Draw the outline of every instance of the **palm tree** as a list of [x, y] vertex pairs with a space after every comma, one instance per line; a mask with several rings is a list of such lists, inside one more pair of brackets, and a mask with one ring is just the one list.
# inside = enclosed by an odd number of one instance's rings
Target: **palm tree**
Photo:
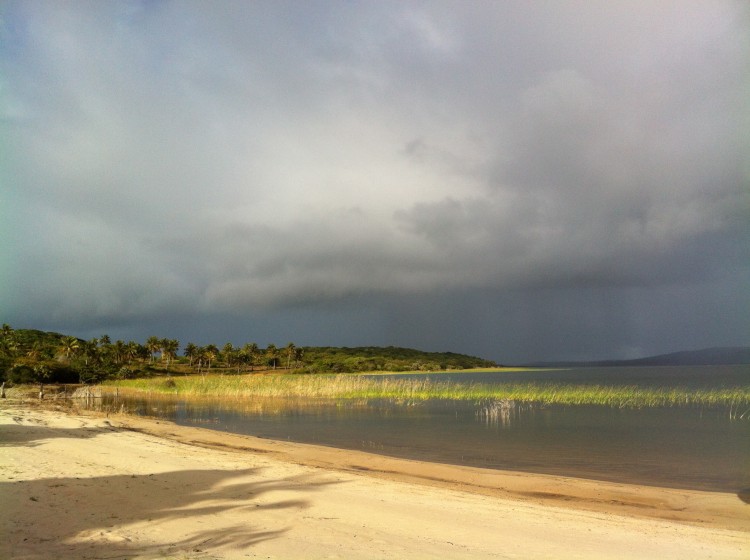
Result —
[[255, 343], [246, 343], [243, 347], [243, 352], [246, 354], [248, 362], [250, 365], [250, 370], [253, 371], [254, 362], [257, 355], [259, 351], [258, 345]]
[[26, 356], [30, 361], [35, 362], [42, 360], [44, 358], [45, 350], [39, 341], [34, 341], [32, 345], [27, 352]]
[[84, 341], [81, 345], [81, 353], [83, 356], [85, 365], [88, 366], [90, 360], [96, 360], [98, 357], [98, 347], [99, 341], [95, 338], [90, 341]]
[[148, 353], [144, 346], [134, 341], [130, 341], [126, 344], [125, 353], [126, 360], [129, 364], [135, 361], [145, 354], [147, 355]]
[[193, 363], [197, 364], [197, 369], [198, 373], [202, 373], [202, 369], [203, 365], [206, 360], [206, 355], [204, 347], [196, 347], [195, 352], [193, 358]]
[[113, 345], [111, 345], [112, 358], [115, 364], [119, 365], [122, 364], [126, 357], [126, 345], [124, 341], [118, 339]]
[[179, 347], [179, 341], [175, 339], [163, 339], [162, 342], [162, 354], [166, 361], [166, 369], [168, 370], [172, 360], [176, 358]]
[[250, 357], [243, 347], [242, 349], [236, 350], [235, 354], [237, 369], [237, 373], [239, 374], [243, 371], [243, 366], [246, 366], [250, 361]]
[[162, 362], [164, 362], [168, 360], [167, 355], [165, 348], [169, 345], [170, 341], [170, 340], [166, 338], [161, 338], [163, 339], [159, 339], [159, 346], [158, 350], [160, 353]]
[[160, 351], [161, 347], [161, 341], [158, 337], [154, 336], [150, 336], [147, 340], [145, 345], [151, 355], [150, 358], [150, 363], [153, 363], [155, 353]]
[[195, 354], [193, 358], [194, 361], [197, 365], [197, 372], [205, 377], [205, 371], [203, 370], [203, 366], [208, 360], [206, 351], [205, 347], [196, 347]]
[[195, 360], [199, 353], [199, 349], [194, 343], [190, 342], [186, 344], [184, 351], [184, 355], [189, 359], [189, 364], [191, 368]]
[[221, 351], [221, 355], [222, 355], [227, 367], [231, 368], [235, 358], [234, 353], [234, 347], [231, 342], [227, 342], [223, 347]]
[[80, 350], [80, 341], [75, 337], [71, 336], [67, 336], [62, 338], [60, 345], [58, 349], [59, 354], [68, 362], [72, 359], [71, 358], [78, 354]]
[[287, 359], [287, 370], [291, 370], [291, 361], [295, 351], [295, 347], [294, 343], [290, 342], [289, 342], [286, 347]]
[[207, 367], [210, 372], [211, 363], [219, 354], [218, 348], [214, 344], [210, 344], [203, 348], [203, 353], [207, 361]]
[[112, 350], [112, 346], [110, 337], [104, 333], [98, 340], [99, 345], [98, 348], [98, 356], [101, 362], [107, 361]]
[[269, 344], [266, 349], [265, 353], [268, 360], [268, 364], [272, 366], [272, 369], [276, 370], [278, 350], [274, 344]]

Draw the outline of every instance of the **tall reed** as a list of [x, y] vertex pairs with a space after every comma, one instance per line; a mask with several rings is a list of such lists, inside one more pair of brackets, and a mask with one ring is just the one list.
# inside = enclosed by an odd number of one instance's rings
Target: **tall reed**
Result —
[[374, 378], [351, 375], [319, 375], [197, 376], [127, 380], [112, 382], [107, 385], [119, 388], [121, 394], [132, 393], [172, 394], [187, 397], [282, 397], [364, 399], [395, 399], [401, 401], [422, 401], [431, 399], [484, 401], [499, 400], [544, 404], [581, 405], [601, 405], [624, 408], [661, 407], [669, 406], [750, 407], [750, 386], [728, 388], [694, 389], [683, 387], [642, 387], [631, 385], [585, 385], [550, 383], [519, 383], [497, 384], [443, 382], [426, 379], [396, 379], [385, 377]]

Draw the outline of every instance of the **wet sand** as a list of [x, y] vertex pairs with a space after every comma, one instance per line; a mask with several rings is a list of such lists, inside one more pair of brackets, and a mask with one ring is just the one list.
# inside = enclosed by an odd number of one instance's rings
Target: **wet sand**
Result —
[[527, 558], [750, 558], [750, 505], [745, 494], [691, 491], [427, 463], [379, 456], [366, 453], [234, 435], [138, 417], [84, 414], [8, 400], [0, 403], [0, 558], [26, 559], [61, 558]]

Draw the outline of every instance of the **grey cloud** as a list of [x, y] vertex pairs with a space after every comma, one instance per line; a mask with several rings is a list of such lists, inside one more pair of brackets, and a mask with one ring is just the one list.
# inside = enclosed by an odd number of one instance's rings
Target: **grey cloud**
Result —
[[[525, 307], [502, 292], [527, 293], [517, 301], [533, 301], [533, 290], [544, 290], [550, 307], [559, 295], [561, 317], [586, 297], [572, 292], [587, 287], [611, 294], [618, 314], [635, 312], [650, 295], [621, 295], [704, 285], [706, 302], [717, 286], [736, 286], [750, 261], [743, 97], [748, 43], [746, 11], [734, 2], [661, 2], [657, 5], [455, 2], [272, 4], [135, 2], [74, 4], [8, 2], [2, 13], [2, 132], [7, 150], [2, 169], [3, 232], [13, 245], [6, 250], [0, 308], [9, 320], [106, 325], [158, 322], [165, 313], [219, 322], [217, 312], [252, 316], [301, 313], [308, 318], [341, 305], [349, 315], [332, 313], [337, 332], [362, 309], [383, 321], [382, 340], [430, 314], [428, 309], [479, 314], [490, 331], [499, 325], [469, 293], [489, 293], [502, 311], [533, 331], [551, 317], [540, 310], [521, 320]], [[609, 306], [596, 299], [591, 321], [581, 318], [570, 337], [601, 328]], [[639, 346], [636, 336], [619, 346], [614, 326], [607, 348], [624, 353]], [[458, 333], [428, 328], [421, 345]], [[634, 316], [633, 332], [647, 332]], [[684, 300], [664, 296], [665, 307]]]

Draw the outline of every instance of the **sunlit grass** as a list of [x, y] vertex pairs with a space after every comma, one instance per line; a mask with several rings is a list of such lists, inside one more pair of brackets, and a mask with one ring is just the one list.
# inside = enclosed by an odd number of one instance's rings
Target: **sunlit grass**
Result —
[[462, 369], [429, 370], [429, 371], [418, 370], [396, 371], [387, 371], [379, 370], [350, 373], [347, 375], [366, 375], [370, 376], [374, 375], [378, 376], [401, 375], [423, 375], [428, 372], [430, 375], [449, 374], [476, 373], [499, 373], [522, 372], [532, 371], [536, 372], [541, 371], [549, 371], [561, 369], [562, 368], [535, 368], [516, 366], [502, 366], [500, 367], [470, 368]]
[[695, 389], [680, 387], [657, 387], [651, 388], [628, 385], [609, 386], [550, 383], [518, 383], [498, 384], [441, 382], [425, 379], [395, 379], [386, 376], [371, 378], [354, 375], [287, 375], [197, 376], [127, 380], [107, 383], [112, 387], [118, 387], [120, 394], [133, 393], [168, 394], [186, 397], [288, 397], [354, 399], [393, 399], [401, 401], [423, 401], [432, 399], [481, 401], [508, 400], [523, 403], [570, 405], [600, 405], [622, 408], [688, 406], [733, 407], [750, 406], [750, 386], [729, 388]]

